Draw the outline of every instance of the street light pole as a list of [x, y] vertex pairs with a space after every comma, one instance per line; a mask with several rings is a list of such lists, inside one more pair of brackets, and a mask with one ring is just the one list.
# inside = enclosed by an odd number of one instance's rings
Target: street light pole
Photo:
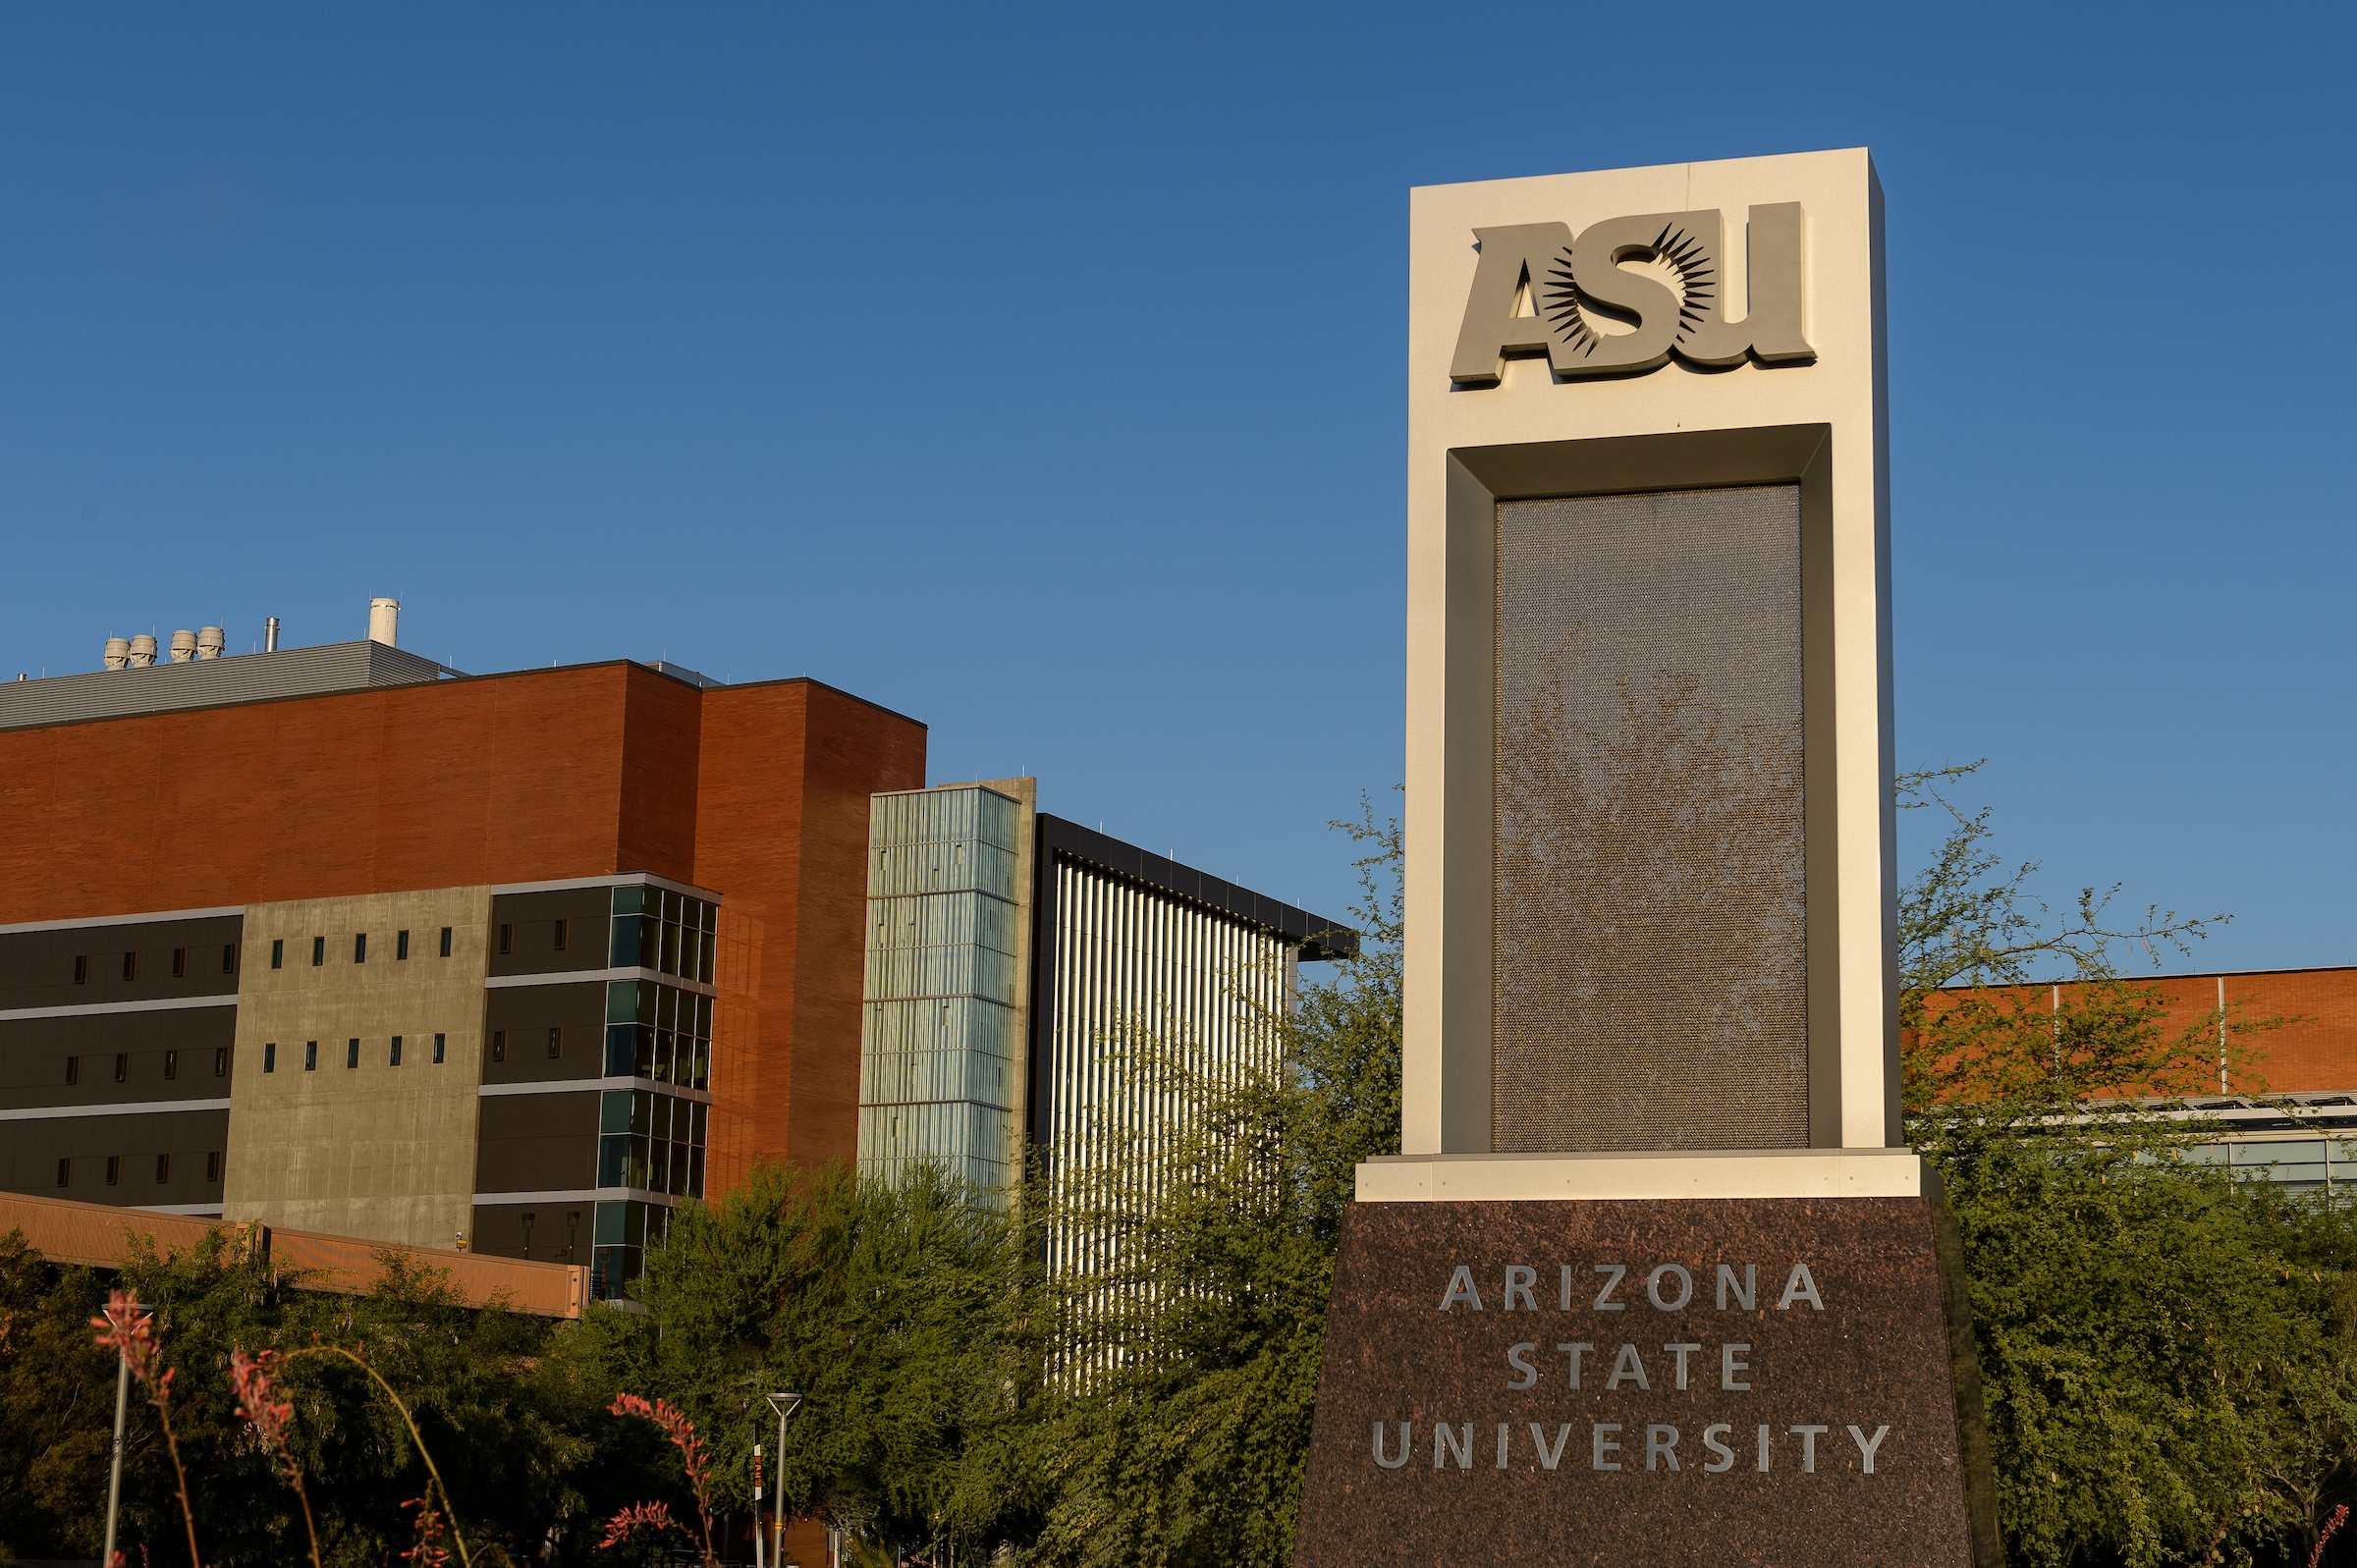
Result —
[[[779, 1416], [777, 1445], [778, 1467], [782, 1476], [783, 1458], [788, 1422], [804, 1400], [799, 1392], [772, 1392], [767, 1397]], [[774, 1538], [774, 1549], [771, 1555], [773, 1568], [784, 1568], [783, 1540], [782, 1484], [777, 1489], [778, 1494], [772, 1508]]]
[[[121, 1475], [126, 1438], [128, 1393], [131, 1375], [127, 1352], [119, 1346], [118, 1384], [113, 1433], [112, 1454], [103, 1563], [112, 1565], [116, 1546]], [[130, 1309], [136, 1312], [145, 1310], [133, 1303]]]

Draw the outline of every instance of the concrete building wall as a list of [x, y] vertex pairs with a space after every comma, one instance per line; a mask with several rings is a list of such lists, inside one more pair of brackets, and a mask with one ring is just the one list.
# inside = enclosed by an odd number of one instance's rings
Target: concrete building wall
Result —
[[[247, 908], [223, 1217], [422, 1246], [453, 1247], [471, 1224], [484, 1038], [490, 888], [479, 886], [253, 904]], [[410, 932], [409, 957], [398, 957], [398, 932]], [[391, 1063], [391, 1039], [402, 1035], [402, 1062]], [[366, 958], [356, 962], [356, 937], [367, 935]], [[451, 954], [441, 956], [440, 932], [451, 929]]]

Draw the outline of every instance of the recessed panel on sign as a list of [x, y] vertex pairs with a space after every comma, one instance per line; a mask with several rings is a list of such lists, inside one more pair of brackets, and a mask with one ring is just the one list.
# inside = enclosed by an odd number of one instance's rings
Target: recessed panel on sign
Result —
[[1501, 1153], [1802, 1147], [1809, 1143], [1802, 696], [1801, 493], [1795, 484], [1638, 495], [1502, 502], [1498, 507], [1492, 1148]]

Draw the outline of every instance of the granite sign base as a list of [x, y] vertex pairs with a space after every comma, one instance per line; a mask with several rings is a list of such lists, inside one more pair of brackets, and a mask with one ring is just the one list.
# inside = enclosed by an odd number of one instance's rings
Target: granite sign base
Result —
[[1972, 1333], [1952, 1226], [1937, 1197], [1356, 1203], [1344, 1217], [1301, 1510], [1298, 1568], [1463, 1562], [1503, 1565], [1791, 1565], [1795, 1568], [2001, 1568]]

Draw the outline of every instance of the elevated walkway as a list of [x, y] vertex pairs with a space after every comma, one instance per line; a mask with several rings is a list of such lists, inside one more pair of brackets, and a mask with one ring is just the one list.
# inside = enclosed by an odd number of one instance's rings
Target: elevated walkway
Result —
[[445, 1271], [460, 1300], [469, 1307], [499, 1306], [509, 1311], [551, 1318], [578, 1319], [590, 1293], [587, 1268], [393, 1244], [341, 1235], [278, 1228], [255, 1222], [242, 1224], [19, 1194], [0, 1194], [0, 1235], [22, 1230], [28, 1244], [52, 1262], [117, 1270], [131, 1254], [133, 1235], [146, 1236], [158, 1257], [193, 1250], [210, 1231], [219, 1230], [277, 1269], [300, 1273], [299, 1287], [345, 1294], [364, 1294], [385, 1271], [385, 1259], [397, 1257], [413, 1266]]

